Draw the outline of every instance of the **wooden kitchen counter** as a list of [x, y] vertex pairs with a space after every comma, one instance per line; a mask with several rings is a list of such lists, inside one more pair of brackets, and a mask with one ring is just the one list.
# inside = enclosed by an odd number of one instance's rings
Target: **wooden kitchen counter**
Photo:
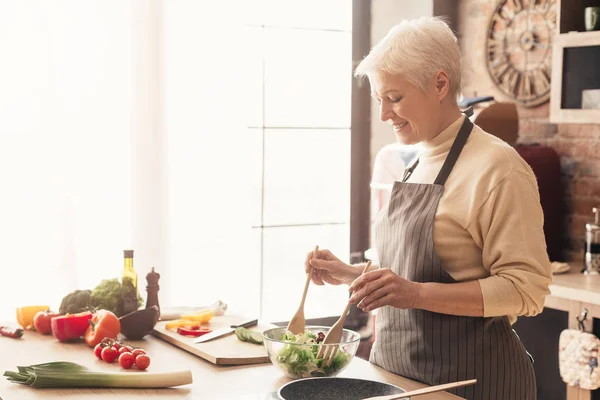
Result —
[[[581, 273], [582, 269], [582, 262], [570, 262], [570, 271], [566, 273], [553, 275], [553, 283], [550, 287], [551, 294], [545, 298], [545, 308], [563, 311], [568, 314], [568, 325], [563, 328], [578, 329], [578, 323], [576, 318], [581, 315], [584, 310], [587, 311], [587, 317], [584, 323], [585, 330], [589, 332], [593, 332], [593, 319], [600, 319], [600, 275], [586, 275]], [[588, 400], [592, 399], [592, 394], [590, 391], [569, 386], [566, 386], [566, 400]], [[550, 350], [558, 352], [558, 348], [554, 348]]]
[[[4, 377], [0, 377], [0, 399], [5, 400], [102, 399], [146, 399], [150, 398], [171, 399], [195, 399], [262, 400], [267, 398], [267, 394], [277, 390], [281, 386], [290, 381], [273, 364], [265, 364], [250, 366], [218, 367], [154, 337], [149, 336], [141, 341], [131, 342], [134, 346], [143, 347], [151, 357], [151, 364], [149, 370], [153, 372], [190, 369], [194, 380], [193, 384], [177, 388], [165, 389], [36, 389], [11, 383]], [[110, 371], [124, 371], [116, 364], [108, 364], [96, 359], [91, 348], [83, 343], [62, 344], [50, 336], [43, 336], [34, 332], [26, 332], [22, 339], [13, 339], [0, 337], [0, 375], [6, 370], [16, 370], [16, 365], [28, 365], [54, 361], [71, 361], [96, 369]], [[354, 358], [350, 365], [339, 376], [381, 381], [396, 385], [406, 390], [411, 390], [424, 387], [422, 384], [397, 376], [358, 358]], [[460, 398], [444, 392], [418, 397], [424, 400], [451, 400]]]
[[562, 274], [553, 275], [553, 283], [550, 288], [551, 292], [551, 297], [555, 299], [563, 299], [588, 303], [600, 306], [600, 275], [586, 275], [581, 273], [582, 268], [580, 264], [572, 263], [570, 271], [566, 273]]

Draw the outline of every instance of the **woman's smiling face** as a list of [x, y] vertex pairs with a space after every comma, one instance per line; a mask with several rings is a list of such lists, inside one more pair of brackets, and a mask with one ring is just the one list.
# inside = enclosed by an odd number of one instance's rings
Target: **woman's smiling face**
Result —
[[438, 133], [436, 128], [439, 124], [439, 119], [440, 100], [434, 84], [433, 78], [424, 92], [402, 75], [392, 75], [384, 72], [369, 75], [372, 96], [379, 104], [380, 119], [392, 125], [394, 133], [399, 142], [407, 145], [429, 140]]

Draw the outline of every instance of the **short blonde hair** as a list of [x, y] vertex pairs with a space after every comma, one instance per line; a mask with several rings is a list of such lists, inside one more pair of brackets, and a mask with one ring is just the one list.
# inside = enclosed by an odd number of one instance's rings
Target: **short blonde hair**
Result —
[[456, 101], [461, 89], [461, 56], [456, 36], [442, 17], [423, 17], [415, 20], [405, 20], [394, 26], [380, 42], [372, 48], [368, 55], [360, 62], [355, 71], [355, 77], [362, 77], [379, 72], [383, 72], [395, 75], [400, 74], [417, 86], [421, 91], [425, 91], [430, 81], [440, 70], [444, 70], [448, 75], [451, 94]]

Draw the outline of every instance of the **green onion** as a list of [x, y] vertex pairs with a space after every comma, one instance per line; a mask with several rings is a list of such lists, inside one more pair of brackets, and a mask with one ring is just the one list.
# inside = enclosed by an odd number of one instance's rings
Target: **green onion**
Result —
[[18, 366], [18, 372], [5, 371], [4, 374], [10, 382], [22, 384], [37, 388], [96, 388], [100, 387], [121, 388], [158, 388], [178, 386], [192, 383], [192, 375], [190, 370], [173, 372], [157, 373], [141, 372], [117, 372], [113, 373], [93, 371], [81, 365], [70, 362], [51, 362], [22, 367]]

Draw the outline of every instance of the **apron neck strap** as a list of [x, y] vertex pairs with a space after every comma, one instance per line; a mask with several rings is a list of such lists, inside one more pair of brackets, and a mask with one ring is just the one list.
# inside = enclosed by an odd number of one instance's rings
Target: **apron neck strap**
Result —
[[402, 182], [406, 182], [409, 177], [410, 177], [417, 166], [418, 166], [420, 157], [419, 159], [418, 157], [412, 164], [405, 169], [401, 183]]
[[435, 184], [444, 185], [452, 170], [473, 128], [473, 124], [466, 115], [464, 121], [454, 141], [447, 157], [434, 183]]
[[[473, 125], [468, 116], [470, 111], [472, 114], [472, 106], [465, 113], [466, 115], [463, 123], [455, 139], [447, 157], [434, 183], [435, 184], [444, 185], [458, 158], [471, 132]], [[417, 158], [410, 166], [405, 169], [401, 183], [402, 182], [406, 182], [418, 165], [420, 158]]]
[[471, 106], [466, 109], [462, 111], [461, 112], [467, 116], [465, 117], [470, 117], [474, 115], [474, 110], [472, 106]]

